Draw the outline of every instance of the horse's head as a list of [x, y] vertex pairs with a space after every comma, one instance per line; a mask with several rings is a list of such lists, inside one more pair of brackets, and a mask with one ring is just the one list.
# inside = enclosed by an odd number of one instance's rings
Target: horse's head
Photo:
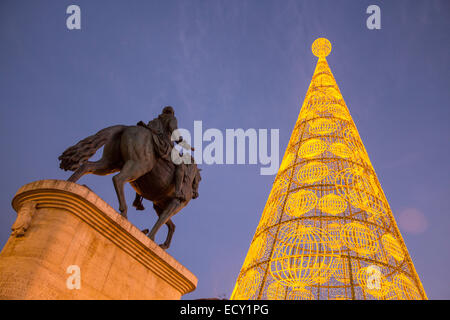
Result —
[[193, 195], [192, 198], [195, 199], [199, 196], [198, 190], [199, 184], [201, 180], [201, 176], [200, 173], [201, 169], [198, 169], [196, 165], [194, 165], [196, 169], [194, 178], [192, 182], [192, 191]]

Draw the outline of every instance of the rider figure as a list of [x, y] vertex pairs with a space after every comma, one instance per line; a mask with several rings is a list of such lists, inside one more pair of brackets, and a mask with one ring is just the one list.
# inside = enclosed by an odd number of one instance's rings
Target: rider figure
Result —
[[[178, 128], [177, 119], [174, 114], [174, 109], [170, 106], [163, 107], [163, 109], [161, 114], [156, 118], [148, 122], [148, 124], [144, 124], [141, 120], [138, 125], [147, 127], [153, 132], [153, 140], [155, 147], [155, 149], [159, 156], [169, 161], [172, 161], [175, 165], [175, 197], [182, 201], [187, 200], [182, 192], [182, 186], [185, 170], [183, 162], [178, 164], [171, 160], [171, 153], [174, 146], [173, 141], [178, 142], [183, 148], [190, 147], [176, 131]], [[175, 139], [172, 141], [172, 134]], [[143, 207], [138, 205], [137, 208]]]

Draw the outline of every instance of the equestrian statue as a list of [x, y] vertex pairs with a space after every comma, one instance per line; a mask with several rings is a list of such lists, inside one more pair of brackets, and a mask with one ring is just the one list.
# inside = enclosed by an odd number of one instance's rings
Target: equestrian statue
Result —
[[[153, 202], [153, 207], [158, 216], [158, 220], [148, 234], [148, 229], [143, 230], [153, 241], [158, 230], [166, 223], [168, 232], [165, 242], [159, 246], [164, 249], [169, 248], [175, 228], [171, 218], [188, 204], [190, 200], [198, 197], [198, 189], [201, 178], [200, 171], [192, 157], [187, 161], [186, 153], [182, 158], [178, 150], [174, 148], [175, 142], [185, 149], [192, 149], [177, 132], [178, 126], [174, 111], [171, 106], [166, 106], [158, 117], [146, 124], [141, 121], [135, 126], [116, 125], [101, 130], [95, 134], [80, 141], [63, 152], [59, 157], [61, 169], [75, 171], [67, 181], [76, 182], [85, 174], [106, 175], [118, 172], [112, 179], [119, 203], [119, 210], [122, 216], [127, 218], [127, 206], [124, 194], [124, 184], [128, 181], [137, 193], [133, 203], [137, 210], [144, 210], [141, 200], [146, 199]], [[102, 147], [104, 147], [101, 159], [97, 161], [87, 161]]]

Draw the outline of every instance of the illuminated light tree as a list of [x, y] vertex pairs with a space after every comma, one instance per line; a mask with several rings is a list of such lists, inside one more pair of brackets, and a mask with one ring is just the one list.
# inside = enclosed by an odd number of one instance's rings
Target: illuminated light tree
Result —
[[319, 38], [312, 44], [312, 50], [318, 61], [314, 74], [277, 175], [231, 297], [233, 299], [317, 300], [322, 299], [338, 300], [361, 299], [428, 299], [413, 264], [388, 203], [358, 132], [326, 60], [331, 51], [331, 44], [327, 39]]

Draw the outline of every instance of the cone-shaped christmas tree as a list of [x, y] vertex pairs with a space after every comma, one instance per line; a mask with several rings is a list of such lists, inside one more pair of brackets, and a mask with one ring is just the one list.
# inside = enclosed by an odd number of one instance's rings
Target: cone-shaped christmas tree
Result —
[[312, 80], [261, 218], [230, 299], [269, 299], [292, 300], [321, 299], [426, 299], [426, 295], [364, 146], [325, 58], [331, 51], [331, 44], [327, 39], [319, 38], [312, 44], [312, 52], [319, 58]]

